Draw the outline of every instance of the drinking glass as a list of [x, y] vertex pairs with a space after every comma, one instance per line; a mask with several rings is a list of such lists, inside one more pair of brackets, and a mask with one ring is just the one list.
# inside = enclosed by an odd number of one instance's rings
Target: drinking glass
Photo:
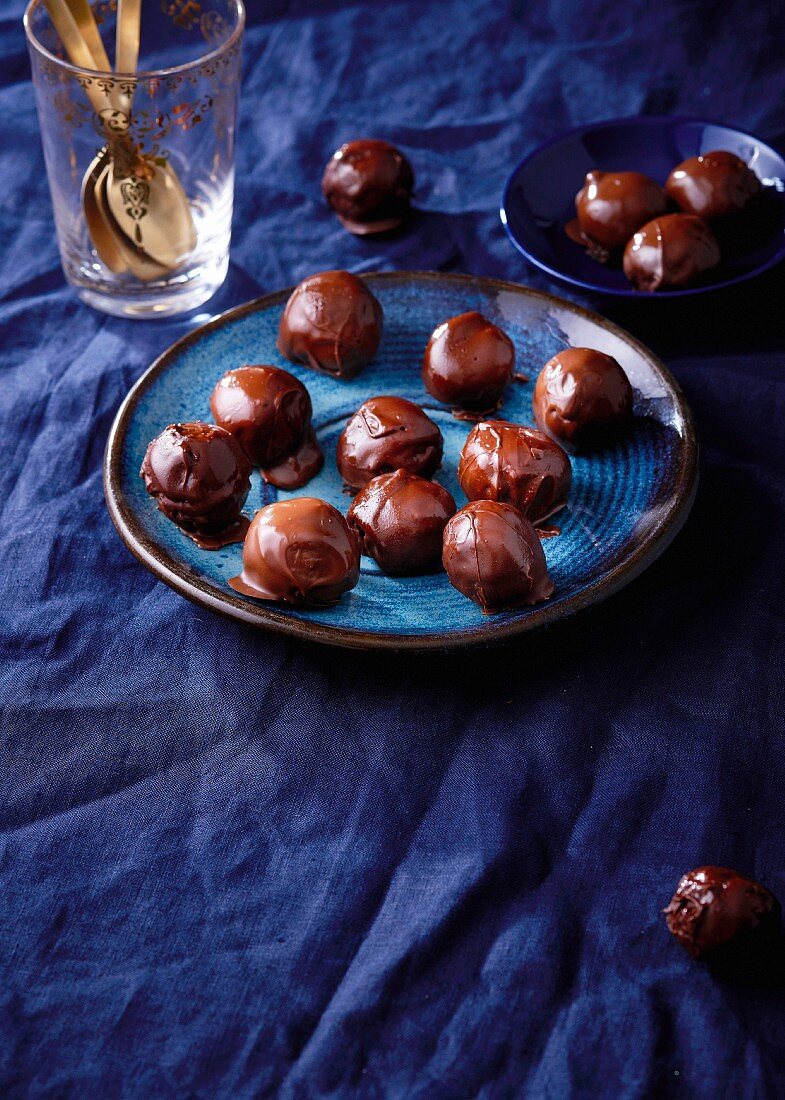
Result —
[[[42, 0], [30, 0], [24, 19], [57, 237], [65, 276], [84, 302], [110, 314], [142, 318], [167, 316], [193, 309], [216, 293], [228, 271], [234, 180], [234, 142], [240, 79], [241, 47], [245, 18], [242, 0], [145, 0], [142, 6], [139, 62], [135, 73], [103, 72], [77, 66], [68, 60]], [[114, 55], [117, 0], [93, 0], [91, 7], [109, 59]]]

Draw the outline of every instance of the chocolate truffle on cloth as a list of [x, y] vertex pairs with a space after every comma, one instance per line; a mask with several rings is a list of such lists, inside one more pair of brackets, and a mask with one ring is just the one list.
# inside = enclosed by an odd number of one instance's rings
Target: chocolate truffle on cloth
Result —
[[533, 412], [539, 427], [567, 445], [578, 447], [600, 441], [631, 421], [633, 406], [633, 391], [626, 374], [615, 358], [591, 348], [567, 348], [550, 359], [538, 375], [533, 395]]
[[342, 594], [356, 586], [359, 578], [359, 544], [357, 536], [337, 509], [318, 498], [297, 497], [268, 505], [255, 513], [244, 542], [242, 573], [228, 582], [232, 588], [243, 594], [266, 600], [281, 602], [296, 606], [324, 606], [336, 603]]
[[567, 504], [572, 479], [572, 472], [569, 457], [559, 445], [541, 432], [525, 426], [496, 420], [479, 422], [471, 431], [461, 453], [458, 470], [461, 487], [469, 500], [486, 499], [516, 506], [533, 524], [540, 524]]
[[155, 498], [158, 508], [204, 549], [215, 549], [242, 540], [249, 524], [240, 513], [250, 489], [251, 463], [237, 440], [221, 427], [201, 422], [171, 424], [149, 444], [140, 471], [147, 492]]
[[440, 465], [443, 451], [443, 437], [438, 425], [431, 420], [420, 406], [406, 399], [394, 396], [381, 396], [368, 399], [350, 419], [340, 436], [337, 447], [337, 462], [340, 473], [348, 486], [359, 489], [365, 486], [372, 478], [401, 469], [429, 478]]
[[373, 558], [385, 573], [398, 576], [440, 571], [444, 527], [456, 510], [455, 501], [448, 491], [436, 483], [399, 469], [393, 473], [379, 476], [370, 481], [355, 498], [347, 516], [348, 524], [358, 532], [362, 552]]
[[641, 225], [666, 212], [668, 204], [664, 191], [655, 181], [638, 172], [605, 172], [595, 169], [587, 174], [583, 186], [576, 196], [576, 211], [579, 230], [588, 243], [593, 243], [608, 252], [623, 248], [631, 236]]
[[274, 366], [260, 365], [242, 367], [225, 373], [214, 388], [210, 402], [213, 415], [217, 423], [235, 436], [253, 463], [260, 467], [264, 479], [280, 488], [295, 489], [303, 485], [321, 469], [323, 456], [311, 426], [312, 404], [306, 387], [290, 373]]
[[499, 328], [477, 311], [470, 311], [451, 318], [439, 325], [433, 333], [426, 347], [422, 370], [423, 381], [428, 391], [440, 401], [463, 409], [477, 412], [477, 418], [498, 409], [503, 391], [514, 377], [515, 349], [510, 338]]
[[322, 191], [328, 203], [346, 229], [360, 236], [395, 229], [408, 216], [414, 183], [413, 171], [407, 158], [396, 147], [385, 141], [376, 139], [359, 139], [344, 144], [335, 152], [325, 167], [322, 182]]
[[713, 958], [738, 948], [776, 937], [780, 927], [780, 905], [772, 893], [762, 885], [732, 869], [713, 866], [701, 866], [682, 876], [672, 899], [664, 911], [668, 929], [685, 949], [696, 958]]
[[738, 155], [728, 151], [714, 151], [690, 158], [672, 170], [665, 184], [666, 192], [684, 212], [709, 220], [740, 214], [761, 196], [762, 188], [761, 180]]
[[289, 299], [279, 326], [278, 349], [289, 360], [341, 379], [352, 379], [374, 358], [380, 342], [383, 324], [382, 307], [363, 280], [347, 271], [336, 270], [315, 274], [303, 280], [295, 289]]
[[546, 600], [554, 593], [554, 586], [548, 574], [544, 553], [538, 535], [529, 520], [517, 509], [509, 505], [487, 500], [477, 500], [460, 509], [449, 521], [444, 531], [443, 564], [451, 584], [465, 596], [478, 604], [484, 613], [490, 614]]
[[720, 263], [720, 248], [716, 236], [702, 219], [689, 214], [669, 214], [651, 221], [636, 232], [626, 246], [623, 259], [624, 274], [638, 290], [653, 291], [671, 288], [675, 289], [689, 287]]

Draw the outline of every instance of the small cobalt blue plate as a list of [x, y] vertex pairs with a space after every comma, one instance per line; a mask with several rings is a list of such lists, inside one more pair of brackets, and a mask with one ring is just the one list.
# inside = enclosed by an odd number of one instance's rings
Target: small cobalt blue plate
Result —
[[[383, 273], [363, 276], [384, 307], [385, 331], [377, 358], [353, 381], [341, 382], [285, 361], [276, 349], [277, 329], [290, 289], [275, 293], [229, 311], [178, 341], [153, 364], [132, 389], [118, 412], [108, 439], [104, 468], [104, 488], [109, 511], [122, 539], [143, 564], [177, 592], [210, 609], [250, 624], [321, 642], [360, 648], [440, 649], [493, 641], [552, 622], [606, 597], [630, 581], [660, 554], [684, 523], [695, 493], [697, 450], [690, 412], [676, 383], [652, 353], [618, 327], [566, 301], [512, 284], [469, 276], [422, 273]], [[304, 382], [312, 395], [315, 427], [327, 457], [323, 471], [296, 495], [319, 496], [346, 512], [350, 504], [335, 464], [336, 441], [349, 416], [371, 395], [398, 394], [422, 404], [441, 427], [445, 442], [443, 466], [435, 477], [465, 504], [456, 476], [458, 457], [471, 425], [456, 420], [423, 389], [420, 371], [424, 348], [433, 329], [447, 317], [475, 308], [506, 330], [516, 345], [518, 370], [529, 373], [531, 381], [510, 386], [500, 415], [530, 424], [532, 389], [541, 366], [564, 346], [592, 346], [615, 356], [627, 371], [635, 392], [635, 425], [624, 439], [590, 456], [575, 458], [570, 504], [555, 518], [562, 532], [543, 544], [557, 594], [541, 605], [489, 616], [451, 587], [444, 573], [408, 578], [386, 578], [371, 559], [363, 558], [359, 585], [331, 609], [293, 609], [238, 595], [226, 582], [240, 571], [242, 548], [236, 544], [214, 552], [200, 550], [157, 510], [138, 474], [147, 443], [170, 422], [210, 418], [209, 398], [214, 384], [226, 370], [251, 362], [284, 366]], [[263, 483], [255, 471], [246, 513], [287, 495]]]
[[[641, 299], [665, 299], [704, 293], [744, 281], [770, 268], [785, 256], [785, 158], [754, 136], [714, 122], [668, 117], [638, 116], [600, 122], [570, 131], [541, 145], [518, 164], [507, 182], [499, 214], [511, 242], [532, 263], [559, 280], [592, 292]], [[709, 280], [697, 287], [646, 294], [632, 288], [620, 268], [603, 265], [590, 258], [582, 247], [567, 237], [564, 226], [575, 217], [575, 197], [590, 169], [640, 171], [662, 184], [674, 166], [691, 156], [719, 149], [735, 152], [756, 172], [776, 204], [770, 232], [746, 250], [724, 259]]]

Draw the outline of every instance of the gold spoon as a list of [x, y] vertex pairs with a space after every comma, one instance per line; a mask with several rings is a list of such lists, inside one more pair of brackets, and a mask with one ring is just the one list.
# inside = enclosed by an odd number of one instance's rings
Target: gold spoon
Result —
[[81, 192], [81, 201], [89, 233], [99, 257], [105, 266], [115, 274], [125, 274], [129, 268], [114, 232], [107, 219], [102, 205], [99, 205], [96, 190], [97, 182], [108, 161], [108, 151], [104, 147], [92, 161], [83, 178]]
[[148, 282], [163, 278], [170, 273], [170, 268], [157, 263], [128, 239], [117, 224], [107, 200], [106, 189], [112, 177], [112, 163], [107, 161], [97, 178], [94, 189], [95, 201], [102, 217], [113, 236], [115, 244], [128, 270], [138, 279], [143, 282]]

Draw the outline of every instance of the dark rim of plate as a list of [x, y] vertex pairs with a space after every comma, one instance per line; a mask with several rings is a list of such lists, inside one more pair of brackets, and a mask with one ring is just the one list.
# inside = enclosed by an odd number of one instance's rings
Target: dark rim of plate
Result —
[[213, 331], [251, 313], [286, 303], [293, 287], [266, 295], [226, 311], [178, 340], [154, 361], [127, 394], [115, 417], [106, 444], [103, 471], [104, 492], [109, 514], [123, 542], [135, 557], [174, 591], [199, 605], [241, 622], [298, 638], [350, 648], [392, 650], [440, 650], [487, 644], [551, 624], [606, 598], [630, 582], [666, 549], [686, 521], [697, 489], [698, 449], [691, 412], [677, 382], [657, 357], [624, 330], [596, 314], [563, 299], [510, 282], [464, 274], [429, 272], [360, 273], [364, 279], [386, 284], [415, 280], [453, 283], [482, 290], [505, 291], [539, 299], [595, 323], [644, 355], [672, 393], [683, 425], [674, 495], [668, 508], [634, 549], [610, 564], [603, 574], [569, 599], [557, 605], [541, 604], [533, 614], [495, 624], [491, 620], [475, 628], [445, 634], [399, 634], [372, 632], [302, 620], [271, 606], [253, 602], [230, 591], [217, 593], [214, 584], [200, 579], [149, 538], [121, 491], [121, 461], [128, 425], [140, 397], [184, 350], [200, 341], [205, 332]]

